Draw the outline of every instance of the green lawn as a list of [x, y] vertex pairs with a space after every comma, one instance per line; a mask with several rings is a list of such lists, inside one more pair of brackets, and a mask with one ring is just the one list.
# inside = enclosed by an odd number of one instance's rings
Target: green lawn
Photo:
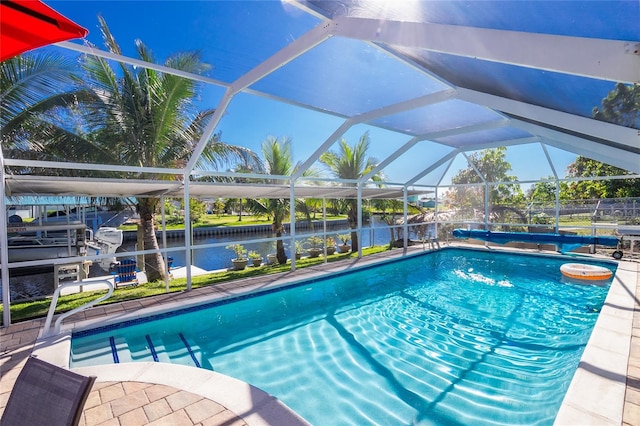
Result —
[[[239, 220], [237, 215], [224, 215], [220, 216], [214, 215], [204, 215], [194, 224], [194, 228], [203, 227], [209, 227], [216, 226], [216, 227], [229, 226], [268, 225], [272, 223], [271, 219], [265, 216], [243, 215], [241, 221]], [[184, 222], [173, 223], [165, 225], [167, 230], [184, 229]], [[331, 216], [327, 216], [327, 221], [336, 220], [343, 220], [348, 217], [345, 215]], [[136, 225], [123, 225], [119, 228], [126, 231], [136, 229]], [[157, 226], [161, 226], [161, 218], [157, 216], [156, 220]], [[314, 218], [314, 220], [322, 220], [321, 216]], [[307, 219], [298, 219], [299, 222]], [[166, 221], [169, 222], [171, 218], [167, 218]]]
[[[192, 277], [192, 288], [198, 288], [250, 277], [290, 271], [290, 264], [284, 265], [264, 265], [260, 267], [249, 267], [241, 271], [223, 271], [201, 276]], [[97, 305], [102, 305], [147, 297], [166, 293], [166, 286], [164, 281], [156, 281], [150, 283], [142, 284], [136, 287], [126, 287], [115, 290], [114, 294], [107, 300]], [[38, 300], [10, 304], [12, 323], [46, 316], [52, 299], [47, 297]], [[59, 297], [56, 313], [60, 313], [69, 311], [99, 297], [107, 291], [84, 292]], [[323, 263], [323, 257], [316, 258], [302, 258], [296, 261], [296, 268], [299, 269]], [[169, 292], [185, 291], [186, 285], [186, 278], [180, 278], [169, 281]], [[357, 253], [348, 253], [346, 254], [335, 254], [328, 257], [329, 263], [357, 257]], [[379, 253], [388, 250], [388, 247], [377, 246], [363, 249], [363, 256]], [[4, 307], [0, 306], [1, 313]]]
[[[579, 235], [592, 235], [592, 226], [598, 224], [592, 222], [590, 218], [580, 217], [573, 217], [561, 216], [559, 220], [559, 224], [561, 228], [582, 227], [579, 229], [571, 229]], [[598, 235], [614, 235], [615, 229], [602, 229], [598, 230]]]

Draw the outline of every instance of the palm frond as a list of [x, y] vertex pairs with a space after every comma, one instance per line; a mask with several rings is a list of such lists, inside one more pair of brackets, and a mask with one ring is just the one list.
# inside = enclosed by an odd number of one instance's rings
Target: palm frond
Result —
[[73, 62], [68, 58], [48, 52], [40, 52], [36, 54], [26, 54], [15, 57], [0, 63], [0, 96], [3, 100], [0, 104], [0, 129], [3, 135], [3, 144], [11, 144], [11, 137], [6, 135], [12, 135], [22, 127], [28, 126], [30, 122], [37, 119], [39, 113], [55, 107], [63, 107], [68, 104], [70, 97], [59, 95], [74, 88], [73, 67]]
[[[375, 158], [367, 156], [370, 143], [368, 132], [365, 132], [354, 146], [349, 145], [346, 139], [340, 139], [338, 146], [338, 152], [330, 151], [323, 153], [320, 157], [320, 162], [325, 165], [336, 178], [343, 179], [359, 179], [374, 170], [377, 166], [378, 162]], [[381, 171], [372, 176], [373, 181], [380, 182], [384, 181], [384, 175]], [[355, 184], [344, 184], [349, 187]]]

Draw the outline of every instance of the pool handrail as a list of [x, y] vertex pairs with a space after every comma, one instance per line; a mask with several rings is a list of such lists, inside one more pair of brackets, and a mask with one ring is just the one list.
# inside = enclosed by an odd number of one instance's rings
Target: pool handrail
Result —
[[91, 307], [97, 303], [107, 299], [114, 293], [114, 284], [108, 280], [98, 280], [94, 281], [91, 281], [91, 284], [106, 284], [110, 290], [106, 294], [96, 299], [86, 303], [70, 311], [61, 314], [57, 319], [54, 325], [53, 333], [50, 333], [51, 323], [61, 290], [66, 287], [82, 285], [80, 283], [75, 281], [62, 284], [55, 289], [43, 329], [42, 337], [47, 337], [59, 334], [62, 320], [76, 313]]

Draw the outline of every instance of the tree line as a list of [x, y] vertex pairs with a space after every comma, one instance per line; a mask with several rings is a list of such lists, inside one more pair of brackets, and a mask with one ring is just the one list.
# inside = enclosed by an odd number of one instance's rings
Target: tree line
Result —
[[[87, 54], [78, 58], [64, 56], [45, 50], [13, 57], [0, 63], [0, 92], [2, 96], [0, 120], [2, 148], [6, 157], [23, 159], [168, 168], [184, 168], [216, 111], [197, 107], [202, 85], [195, 81], [147, 68], [112, 62], [103, 58]], [[233, 170], [239, 173], [259, 173], [275, 176], [290, 176], [302, 166], [293, 160], [291, 139], [269, 136], [262, 143], [260, 153], [224, 141], [219, 132], [210, 137], [196, 165], [197, 170]], [[356, 180], [376, 169], [378, 161], [369, 155], [369, 135], [365, 132], [354, 145], [341, 138], [335, 150], [322, 153], [319, 164], [334, 178]], [[140, 217], [139, 229], [146, 250], [156, 250], [156, 255], [145, 255], [145, 268], [150, 280], [163, 279], [166, 273], [156, 237], [154, 215], [158, 212], [160, 199], [156, 197], [117, 200], [135, 206]], [[253, 199], [244, 201], [250, 210], [269, 216], [277, 239], [278, 262], [287, 262], [282, 239], [283, 222], [289, 214], [289, 199]], [[640, 92], [633, 86], [634, 93], [621, 92], [628, 88], [622, 84], [594, 113], [595, 118], [608, 120], [621, 116], [637, 125], [639, 117], [632, 118], [627, 105], [631, 98], [637, 105]], [[487, 178], [508, 182], [516, 179], [509, 176], [510, 166], [504, 159], [504, 147], [472, 154], [471, 159], [477, 162]], [[611, 183], [570, 183], [567, 188], [575, 193], [604, 196], [611, 193], [640, 196], [637, 179], [629, 183], [618, 180]], [[162, 62], [165, 67], [196, 74], [205, 72], [210, 66], [202, 62], [199, 52], [177, 52]], [[609, 166], [579, 157], [569, 171], [576, 176], [598, 173], [620, 173]], [[91, 176], [150, 179], [177, 179], [181, 177], [146, 173], [137, 174], [91, 170]], [[341, 200], [352, 230], [352, 248], [357, 251], [357, 200]], [[122, 51], [103, 17], [97, 17], [106, 51], [120, 55]], [[506, 183], [495, 188], [492, 196], [506, 201], [524, 197], [515, 184]], [[14, 168], [10, 173], [76, 175], [87, 172], [69, 169], [43, 170], [36, 167]], [[144, 62], [157, 63], [153, 51], [140, 40], [135, 40], [137, 55]], [[477, 177], [467, 168], [454, 177], [454, 183], [473, 183]], [[321, 172], [313, 168], [304, 171], [303, 177], [318, 177]], [[539, 196], [546, 188], [542, 182], [532, 190], [531, 196]], [[380, 171], [371, 180], [382, 184], [386, 177]], [[472, 195], [465, 190], [457, 189], [459, 199]], [[300, 204], [301, 211], [313, 209], [307, 205]], [[235, 182], [242, 183], [242, 178], [234, 178]]]
[[[66, 161], [93, 164], [104, 164], [170, 168], [180, 168], [186, 164], [200, 140], [215, 111], [211, 109], [199, 110], [196, 102], [202, 86], [197, 82], [147, 68], [118, 63], [114, 66], [109, 60], [88, 54], [81, 56], [79, 69], [74, 59], [45, 51], [13, 57], [0, 63], [2, 148], [8, 157], [37, 160]], [[262, 173], [275, 176], [289, 176], [301, 166], [294, 162], [291, 140], [287, 138], [266, 137], [258, 154], [244, 147], [226, 143], [218, 133], [211, 136], [196, 165], [197, 170], [219, 170], [224, 167], [239, 172]], [[353, 146], [343, 139], [339, 142], [337, 150], [324, 153], [319, 161], [334, 178], [358, 179], [371, 171], [378, 163], [368, 155], [369, 137], [366, 133]], [[145, 268], [150, 280], [163, 279], [166, 273], [156, 237], [154, 216], [158, 212], [160, 197], [140, 197], [118, 200], [135, 207], [140, 217], [139, 228], [145, 249], [157, 251], [155, 255], [145, 255]], [[276, 237], [281, 237], [284, 219], [289, 215], [289, 201], [278, 199], [247, 200], [253, 211], [270, 216]], [[197, 52], [179, 52], [168, 57], [163, 63], [166, 67], [197, 74], [209, 69]], [[90, 176], [150, 179], [179, 179], [180, 176], [97, 171], [89, 170]], [[121, 54], [121, 49], [103, 17], [98, 17], [100, 30], [107, 52]], [[33, 174], [80, 175], [78, 171], [65, 169], [43, 170], [33, 167], [24, 167], [12, 173]], [[157, 63], [152, 50], [141, 41], [136, 39], [137, 56], [145, 62]], [[354, 229], [357, 223], [355, 201], [346, 201], [345, 210]], [[278, 258], [281, 263], [287, 262], [283, 242], [278, 238]], [[304, 170], [303, 176], [318, 176], [317, 169]], [[357, 236], [354, 231], [352, 246], [358, 248]], [[372, 178], [382, 182], [382, 172]]]

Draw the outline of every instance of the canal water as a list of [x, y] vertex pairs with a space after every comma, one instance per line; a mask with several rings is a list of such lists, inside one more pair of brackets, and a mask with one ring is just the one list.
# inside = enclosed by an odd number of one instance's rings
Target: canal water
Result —
[[[198, 237], [193, 239], [192, 264], [201, 269], [209, 271], [224, 269], [231, 267], [231, 259], [235, 257], [234, 252], [225, 247], [232, 244], [240, 243], [248, 250], [253, 250], [263, 255], [264, 262], [268, 253], [275, 253], [275, 242], [244, 243], [250, 239], [257, 239], [274, 237], [273, 233], [255, 233], [247, 235], [229, 235], [222, 237]], [[11, 276], [10, 281], [11, 301], [30, 299], [53, 294], [54, 288], [54, 280], [53, 273], [40, 273], [31, 275]], [[374, 217], [369, 230], [363, 230], [361, 238], [361, 245], [365, 247], [373, 245], [388, 245], [392, 239], [389, 227], [380, 218]], [[169, 253], [173, 260], [174, 267], [185, 266], [185, 253], [183, 249]], [[351, 232], [346, 224], [342, 229], [335, 229], [326, 232], [328, 237], [333, 237], [338, 244], [337, 235]], [[90, 276], [97, 276], [108, 275], [109, 271], [102, 269], [96, 264], [91, 267]], [[167, 248], [184, 247], [184, 239], [167, 239]], [[119, 252], [136, 251], [136, 246], [134, 242], [126, 242], [120, 247]], [[296, 238], [304, 242], [312, 231], [296, 232]], [[287, 256], [292, 257], [289, 245], [289, 234], [283, 234]], [[217, 244], [213, 247], [201, 248], [197, 246], [208, 245]], [[157, 240], [162, 248], [162, 239], [160, 235]], [[316, 227], [316, 233], [322, 232], [322, 227]]]
[[[238, 243], [242, 244], [246, 249], [258, 252], [265, 258], [268, 253], [275, 253], [275, 241], [254, 243], [244, 243], [249, 239], [274, 238], [273, 233], [217, 237], [207, 237], [193, 238], [192, 265], [208, 271], [230, 268], [231, 264], [231, 259], [236, 257], [234, 252], [225, 246]], [[379, 219], [375, 218], [370, 230], [363, 230], [361, 246], [382, 245], [390, 244], [391, 236], [389, 227]], [[183, 250], [169, 254], [174, 258], [174, 266], [185, 266], [185, 255]], [[337, 235], [351, 232], [347, 225], [340, 229], [327, 230], [327, 237], [332, 237], [338, 243]], [[296, 232], [296, 239], [302, 243], [304, 248], [310, 248], [307, 239], [311, 231]], [[285, 250], [289, 258], [291, 257], [290, 240], [290, 234], [282, 234], [285, 245]], [[180, 247], [184, 246], [184, 240], [167, 240], [167, 247]], [[215, 247], [198, 248], [199, 245], [221, 244]], [[322, 229], [316, 229], [315, 233], [321, 233]], [[129, 250], [134, 246], [130, 245], [126, 248]], [[162, 245], [161, 237], [158, 244]]]

